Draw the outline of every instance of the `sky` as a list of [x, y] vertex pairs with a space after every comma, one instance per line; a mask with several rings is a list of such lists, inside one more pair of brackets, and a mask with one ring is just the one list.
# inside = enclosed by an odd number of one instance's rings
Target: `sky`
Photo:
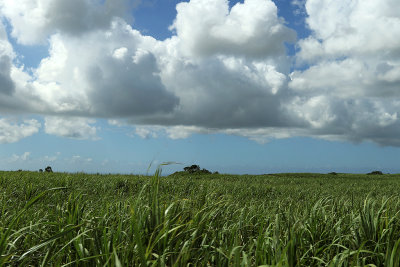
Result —
[[164, 162], [175, 162], [162, 168], [167, 175], [193, 163], [214, 172], [242, 174], [257, 174], [283, 172], [333, 172], [362, 173], [378, 170], [388, 173], [400, 173], [400, 4], [398, 0], [192, 0], [0, 0], [0, 170], [37, 170], [49, 166], [61, 172], [118, 173], [145, 174]]

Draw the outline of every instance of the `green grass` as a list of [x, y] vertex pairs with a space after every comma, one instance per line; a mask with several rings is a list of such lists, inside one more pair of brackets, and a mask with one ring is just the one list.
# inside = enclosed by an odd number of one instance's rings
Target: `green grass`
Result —
[[341, 174], [335, 175], [313, 174], [284, 174], [253, 176], [249, 175], [181, 175], [162, 177], [158, 171], [154, 176], [100, 175], [56, 173], [14, 172], [0, 172], [0, 266], [188, 266], [400, 266], [400, 175], [386, 175], [376, 176]]

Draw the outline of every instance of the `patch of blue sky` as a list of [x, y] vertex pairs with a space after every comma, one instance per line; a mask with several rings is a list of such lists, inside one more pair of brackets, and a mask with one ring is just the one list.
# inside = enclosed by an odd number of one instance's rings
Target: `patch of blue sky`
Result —
[[148, 35], [153, 37], [159, 40], [164, 40], [171, 37], [173, 33], [169, 28], [173, 23], [177, 13], [176, 10], [176, 4], [185, 1], [169, 0], [153, 0], [149, 1], [143, 1], [134, 9], [132, 14], [134, 18], [133, 24], [133, 28], [138, 30], [144, 35]]
[[[174, 162], [181, 163], [181, 165], [173, 165], [164, 167], [166, 174], [179, 170], [188, 165], [197, 164], [211, 171], [218, 171], [223, 173], [256, 174], [280, 172], [346, 172], [365, 173], [376, 169], [394, 173], [400, 172], [400, 168], [396, 168], [396, 159], [400, 157], [400, 150], [392, 147], [383, 148], [375, 144], [367, 142], [359, 144], [353, 144], [346, 142], [338, 142], [302, 137], [272, 140], [264, 145], [243, 137], [221, 134], [195, 134], [188, 138], [173, 140], [161, 135], [156, 138], [144, 139], [138, 136], [128, 136], [126, 132], [106, 131], [102, 130], [101, 135], [102, 141], [98, 143], [93, 143], [93, 147], [87, 149], [95, 154], [110, 155], [116, 161], [125, 162], [126, 166], [134, 162], [142, 166], [137, 170], [142, 174], [153, 161], [154, 166], [163, 162]], [[386, 157], [381, 157], [383, 152]]]
[[[165, 175], [180, 170], [186, 165], [197, 164], [211, 171], [218, 171], [222, 173], [255, 174], [286, 172], [316, 172], [325, 173], [333, 171], [340, 172], [365, 173], [374, 170], [381, 170], [385, 172], [400, 173], [396, 160], [400, 157], [400, 150], [393, 147], [380, 147], [375, 144], [367, 142], [360, 144], [350, 144], [346, 142], [334, 142], [317, 139], [301, 137], [285, 139], [277, 139], [265, 144], [260, 144], [242, 137], [220, 134], [195, 134], [188, 138], [173, 140], [161, 135], [157, 138], [144, 139], [138, 136], [129, 136], [126, 131], [102, 128], [99, 134], [100, 140], [94, 141], [69, 139], [45, 134], [43, 129], [37, 134], [11, 144], [3, 144], [0, 152], [1, 164], [0, 168], [9, 170], [26, 169], [36, 170], [51, 165], [56, 171], [116, 173], [126, 173], [145, 174], [152, 163], [151, 174], [160, 163], [171, 162], [181, 163], [163, 167]], [[30, 153], [26, 159], [20, 159], [26, 152]], [[98, 127], [105, 127], [105, 123], [100, 123]]]
[[22, 65], [24, 66], [24, 70], [28, 72], [30, 74], [32, 74], [32, 70], [37, 68], [40, 64], [41, 60], [49, 56], [49, 47], [44, 45], [30, 45], [30, 46], [18, 44], [12, 37], [10, 41], [12, 43], [14, 50], [18, 56], [17, 57], [17, 61], [18, 65]]
[[7, 34], [10, 42], [17, 56], [15, 60], [18, 66], [24, 66], [24, 70], [31, 74], [32, 74], [32, 70], [38, 67], [42, 59], [49, 56], [49, 44], [37, 45], [23, 45], [17, 42], [17, 40], [11, 35], [12, 27], [8, 20], [3, 20], [3, 24], [5, 25]]

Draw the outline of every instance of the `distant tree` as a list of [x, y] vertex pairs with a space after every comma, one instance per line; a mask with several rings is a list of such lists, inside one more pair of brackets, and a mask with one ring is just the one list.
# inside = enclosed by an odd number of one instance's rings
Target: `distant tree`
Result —
[[380, 171], [373, 171], [367, 174], [368, 175], [382, 175], [384, 174]]
[[195, 173], [200, 171], [200, 166], [198, 165], [190, 165], [192, 166], [185, 167], [184, 170], [186, 172], [191, 173]]
[[51, 167], [49, 166], [48, 165], [45, 169], [46, 172], [52, 173], [53, 171]]
[[43, 171], [43, 169], [39, 169], [39, 172], [42, 173]]
[[184, 168], [184, 172], [192, 174], [210, 174], [212, 173], [208, 170], [203, 168], [204, 169], [200, 169], [200, 166], [198, 165], [190, 165], [192, 166], [188, 166]]

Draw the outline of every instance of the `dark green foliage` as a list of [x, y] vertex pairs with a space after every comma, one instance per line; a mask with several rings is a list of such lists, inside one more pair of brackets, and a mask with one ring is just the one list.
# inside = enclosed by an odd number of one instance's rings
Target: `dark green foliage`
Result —
[[184, 166], [184, 171], [190, 173], [194, 173], [200, 171], [200, 169], [199, 165], [193, 165], [185, 167]]
[[198, 165], [192, 165], [190, 166], [184, 167], [184, 172], [182, 173], [193, 174], [211, 174], [211, 172], [206, 169], [200, 169], [200, 166]]
[[51, 173], [44, 175], [37, 172], [0, 172], [0, 266], [189, 266], [368, 266], [400, 266], [400, 175], [371, 176], [338, 174], [334, 176], [325, 174], [280, 174], [256, 176], [244, 175], [175, 175], [161, 178], [159, 170], [154, 176], [102, 175]]
[[369, 175], [382, 175], [384, 174], [380, 171], [373, 171], [369, 173], [367, 174]]

